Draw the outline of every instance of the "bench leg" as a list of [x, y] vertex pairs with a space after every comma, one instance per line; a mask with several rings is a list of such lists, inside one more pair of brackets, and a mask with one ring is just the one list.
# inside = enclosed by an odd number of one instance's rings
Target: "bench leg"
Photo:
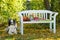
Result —
[[56, 33], [56, 17], [54, 17], [53, 29], [53, 33]]
[[21, 23], [20, 30], [22, 36], [23, 34], [23, 23]]
[[50, 31], [52, 31], [52, 23], [50, 21]]
[[53, 25], [53, 33], [56, 33], [56, 22], [54, 22]]

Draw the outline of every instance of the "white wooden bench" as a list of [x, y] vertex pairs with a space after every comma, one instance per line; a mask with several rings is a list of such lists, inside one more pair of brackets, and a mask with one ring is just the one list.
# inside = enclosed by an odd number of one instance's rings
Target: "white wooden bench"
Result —
[[[20, 31], [22, 36], [23, 34], [23, 24], [26, 23], [49, 23], [50, 24], [49, 28], [50, 26], [50, 31], [53, 31], [53, 33], [56, 33], [56, 15], [58, 15], [58, 13], [57, 12], [53, 12], [48, 10], [24, 10], [26, 11], [22, 11], [18, 13], [20, 17], [20, 24], [21, 22]], [[23, 21], [23, 16], [28, 16], [29, 18], [30, 14], [34, 14], [34, 16], [36, 16], [40, 18], [44, 18], [44, 20], [41, 19], [37, 21], [32, 21], [34, 20], [28, 21]], [[23, 15], [22, 16], [22, 14], [23, 14]]]

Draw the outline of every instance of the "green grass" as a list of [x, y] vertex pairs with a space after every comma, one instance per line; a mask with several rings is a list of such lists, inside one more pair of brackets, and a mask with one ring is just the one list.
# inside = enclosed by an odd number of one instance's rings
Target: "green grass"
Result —
[[[0, 38], [2, 40], [2, 39], [5, 40], [5, 39], [12, 39], [13, 40], [14, 37], [14, 40], [35, 40], [35, 39], [42, 39], [42, 40], [45, 40], [45, 39], [48, 40], [49, 37], [50, 39], [58, 40], [57, 38], [60, 38], [60, 26], [59, 26], [60, 24], [57, 24], [57, 33], [55, 34], [52, 32], [49, 31], [49, 27], [47, 27], [43, 25], [43, 26], [41, 25], [41, 26], [37, 24], [32, 25], [30, 24], [28, 25], [26, 24], [24, 25], [24, 35], [23, 36], [19, 33], [19, 31], [18, 31], [18, 34], [10, 35], [4, 31], [0, 31], [0, 36], [1, 38]], [[45, 29], [44, 27], [46, 27]], [[42, 26], [42, 27], [41, 27]], [[47, 38], [47, 39], [46, 38]], [[60, 39], [59, 39], [60, 40]]]

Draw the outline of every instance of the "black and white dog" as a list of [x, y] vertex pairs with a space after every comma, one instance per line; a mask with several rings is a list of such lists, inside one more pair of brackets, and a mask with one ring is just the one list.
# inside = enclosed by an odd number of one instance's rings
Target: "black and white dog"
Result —
[[17, 27], [16, 20], [9, 19], [8, 22], [8, 26], [5, 30], [9, 33], [8, 34], [12, 35], [13, 34], [17, 34]]

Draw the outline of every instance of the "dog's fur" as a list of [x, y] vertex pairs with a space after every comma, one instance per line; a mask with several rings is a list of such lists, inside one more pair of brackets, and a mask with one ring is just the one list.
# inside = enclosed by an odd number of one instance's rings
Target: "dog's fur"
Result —
[[6, 30], [8, 33], [9, 34], [13, 35], [11, 34], [17, 34], [17, 25], [15, 20], [9, 19], [8, 24], [8, 28], [7, 26]]

